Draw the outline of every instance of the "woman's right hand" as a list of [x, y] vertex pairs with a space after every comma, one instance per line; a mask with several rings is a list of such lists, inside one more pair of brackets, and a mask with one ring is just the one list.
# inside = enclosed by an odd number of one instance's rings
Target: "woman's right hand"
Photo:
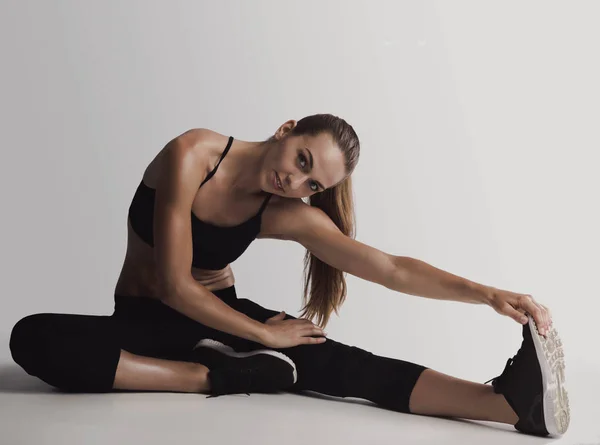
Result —
[[[318, 326], [307, 319], [291, 319], [285, 320], [285, 312], [283, 311], [265, 321], [266, 328], [262, 343], [266, 346], [272, 348], [286, 348], [304, 344], [319, 344], [326, 341], [326, 333]], [[322, 336], [316, 338], [311, 336]]]

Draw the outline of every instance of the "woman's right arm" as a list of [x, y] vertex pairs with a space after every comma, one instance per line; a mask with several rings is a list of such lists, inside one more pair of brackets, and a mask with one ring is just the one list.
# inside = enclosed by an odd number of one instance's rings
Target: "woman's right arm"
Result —
[[261, 323], [232, 308], [194, 279], [192, 275], [192, 237], [190, 212], [195, 195], [203, 179], [207, 166], [210, 141], [212, 132], [204, 129], [192, 129], [170, 141], [163, 152], [161, 166], [157, 182], [154, 218], [154, 254], [163, 303], [183, 314], [211, 328], [272, 347], [288, 347], [300, 344], [321, 343], [324, 339], [313, 338], [312, 335], [323, 335], [322, 330], [306, 319], [278, 321], [272, 324]]

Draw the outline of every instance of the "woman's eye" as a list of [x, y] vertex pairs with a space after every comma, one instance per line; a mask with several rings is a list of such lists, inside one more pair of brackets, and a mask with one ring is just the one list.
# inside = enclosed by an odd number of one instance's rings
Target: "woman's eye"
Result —
[[[304, 169], [307, 165], [307, 159], [305, 155], [303, 154], [299, 154], [299, 162], [302, 169]], [[317, 192], [319, 188], [319, 187], [316, 182], [310, 180], [309, 187], [313, 192]]]

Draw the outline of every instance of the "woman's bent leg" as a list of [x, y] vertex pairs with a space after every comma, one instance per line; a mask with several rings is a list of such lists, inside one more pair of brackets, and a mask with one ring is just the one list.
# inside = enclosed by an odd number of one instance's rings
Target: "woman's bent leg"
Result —
[[[14, 360], [29, 374], [37, 377], [50, 385], [66, 391], [87, 392], [107, 392], [116, 389], [198, 392], [208, 391], [207, 368], [203, 365], [178, 360], [185, 355], [179, 345], [196, 340], [191, 333], [177, 328], [169, 329], [155, 319], [150, 323], [132, 319], [118, 320], [110, 316], [98, 316], [71, 314], [46, 314], [30, 315], [20, 320], [13, 328], [10, 340], [10, 349]], [[184, 339], [177, 336], [192, 336]]]
[[208, 376], [208, 367], [198, 363], [162, 359], [137, 355], [122, 350], [117, 368], [113, 386], [114, 389], [149, 391], [197, 392], [206, 393], [210, 391]]
[[50, 385], [68, 391], [106, 392], [111, 390], [120, 354], [120, 348], [114, 333], [111, 316], [99, 316], [43, 313], [30, 315], [17, 322], [12, 331], [10, 339], [10, 348], [13, 359], [29, 374], [39, 378]]

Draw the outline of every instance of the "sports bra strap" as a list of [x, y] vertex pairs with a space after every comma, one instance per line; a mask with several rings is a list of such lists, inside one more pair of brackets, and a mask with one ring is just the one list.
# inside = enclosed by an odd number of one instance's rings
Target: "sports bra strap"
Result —
[[261, 215], [266, 207], [269, 201], [272, 196], [272, 194], [269, 194], [263, 202], [260, 209], [258, 213], [258, 215]]
[[232, 145], [234, 138], [230, 136], [226, 147], [213, 170], [208, 174], [201, 184], [200, 187], [210, 179], [213, 177], [223, 159], [230, 149]]

